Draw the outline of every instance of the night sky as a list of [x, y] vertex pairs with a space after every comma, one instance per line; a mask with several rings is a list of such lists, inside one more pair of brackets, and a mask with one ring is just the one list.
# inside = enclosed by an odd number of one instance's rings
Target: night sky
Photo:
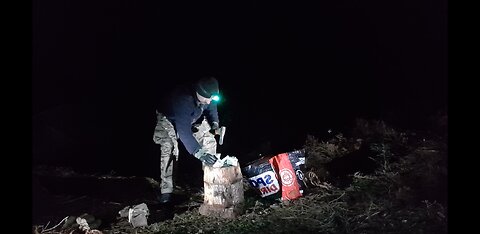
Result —
[[264, 1], [221, 1], [215, 2], [147, 1], [37, 1], [33, 2], [33, 54], [32, 98], [33, 104], [33, 163], [68, 165], [100, 171], [116, 170], [127, 174], [134, 162], [135, 173], [149, 175], [156, 174], [159, 152], [152, 140], [155, 123], [155, 99], [173, 85], [192, 81], [204, 75], [212, 75], [218, 78], [224, 99], [218, 108], [222, 124], [228, 127], [224, 145], [218, 149], [223, 153], [237, 156], [242, 163], [251, 160], [246, 155], [269, 142], [275, 152], [280, 153], [302, 147], [307, 134], [323, 137], [327, 130], [347, 131], [357, 117], [389, 120], [403, 127], [416, 128], [425, 126], [428, 116], [447, 108], [447, 0], [367, 1], [311, 1], [315, 3]]

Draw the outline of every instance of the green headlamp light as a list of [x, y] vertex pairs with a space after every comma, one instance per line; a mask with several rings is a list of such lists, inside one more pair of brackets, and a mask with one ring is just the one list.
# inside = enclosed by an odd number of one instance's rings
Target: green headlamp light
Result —
[[218, 102], [220, 100], [220, 96], [217, 94], [215, 94], [211, 96], [212, 100]]

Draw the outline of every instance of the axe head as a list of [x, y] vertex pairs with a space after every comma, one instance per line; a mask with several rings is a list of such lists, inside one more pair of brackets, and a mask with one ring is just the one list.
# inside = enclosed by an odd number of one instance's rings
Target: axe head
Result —
[[226, 128], [227, 127], [223, 126], [218, 129], [217, 130], [217, 135], [219, 135], [219, 145], [222, 145], [223, 143], [224, 138], [226, 130]]

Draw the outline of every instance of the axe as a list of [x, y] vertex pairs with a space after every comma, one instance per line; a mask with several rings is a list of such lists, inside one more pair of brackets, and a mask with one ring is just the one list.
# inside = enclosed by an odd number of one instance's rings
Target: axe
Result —
[[222, 145], [223, 144], [224, 136], [225, 136], [226, 128], [227, 127], [223, 126], [215, 130], [215, 134], [218, 135], [219, 135], [219, 145]]

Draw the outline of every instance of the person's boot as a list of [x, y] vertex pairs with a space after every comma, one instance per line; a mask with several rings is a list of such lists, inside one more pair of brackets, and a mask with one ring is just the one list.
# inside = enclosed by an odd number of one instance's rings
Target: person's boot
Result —
[[159, 203], [163, 204], [167, 204], [168, 202], [168, 204], [172, 202], [173, 197], [172, 193], [162, 193], [164, 194], [160, 194], [157, 196]]

